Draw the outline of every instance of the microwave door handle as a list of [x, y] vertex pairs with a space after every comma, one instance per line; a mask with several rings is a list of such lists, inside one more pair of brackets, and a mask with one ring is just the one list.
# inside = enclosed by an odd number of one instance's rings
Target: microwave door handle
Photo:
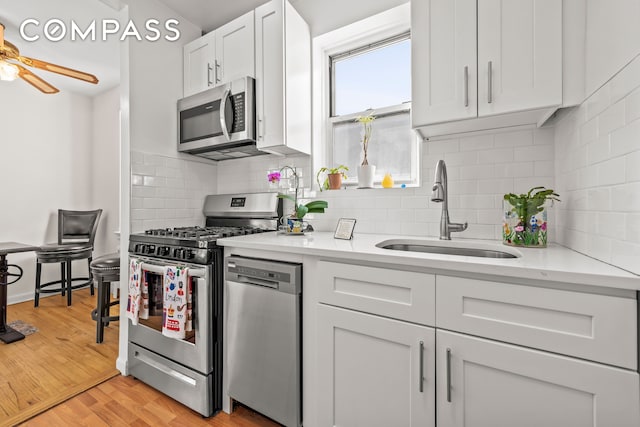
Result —
[[220, 108], [220, 122], [222, 130], [227, 140], [230, 141], [231, 139], [227, 125], [226, 118], [226, 114], [225, 110], [230, 96], [230, 89], [226, 89], [222, 97]]

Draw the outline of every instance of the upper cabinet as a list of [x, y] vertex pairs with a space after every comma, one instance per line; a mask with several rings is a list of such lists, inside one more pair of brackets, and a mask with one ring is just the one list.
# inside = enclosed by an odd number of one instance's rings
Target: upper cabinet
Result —
[[311, 154], [311, 39], [308, 25], [287, 0], [273, 0], [255, 9], [255, 21], [256, 43], [255, 49], [256, 83], [257, 149], [276, 154]]
[[424, 136], [429, 136], [529, 123], [541, 123], [562, 103], [562, 39], [562, 2], [555, 0], [425, 0], [412, 2], [412, 127], [421, 129]]
[[254, 46], [254, 12], [252, 11], [223, 26], [185, 45], [184, 50], [184, 97], [189, 96], [220, 84], [226, 83], [235, 79], [247, 76], [255, 77]]

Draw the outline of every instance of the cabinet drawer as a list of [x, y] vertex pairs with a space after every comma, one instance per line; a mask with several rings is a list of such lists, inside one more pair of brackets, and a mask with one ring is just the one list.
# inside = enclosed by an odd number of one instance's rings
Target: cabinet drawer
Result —
[[438, 303], [436, 316], [438, 327], [573, 356], [632, 369], [637, 369], [637, 333], [636, 300], [632, 299], [560, 290], [444, 276], [437, 276]]
[[320, 302], [426, 325], [435, 325], [435, 275], [396, 270], [320, 261], [318, 265], [319, 284], [318, 295]]

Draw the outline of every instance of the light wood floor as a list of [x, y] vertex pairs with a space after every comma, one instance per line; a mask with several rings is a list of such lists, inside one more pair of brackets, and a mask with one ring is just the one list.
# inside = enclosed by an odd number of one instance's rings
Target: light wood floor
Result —
[[237, 408], [231, 416], [222, 412], [211, 418], [204, 418], [199, 414], [173, 400], [143, 383], [130, 377], [117, 376], [77, 396], [22, 424], [26, 427], [107, 426], [203, 426], [226, 427], [276, 427], [278, 424], [254, 412], [242, 407]]
[[[0, 343], [0, 426], [204, 426], [227, 427], [274, 427], [278, 424], [248, 409], [239, 407], [230, 415], [221, 412], [214, 417], [206, 418], [132, 377], [124, 377], [114, 368], [118, 350], [118, 321], [106, 328], [103, 344], [95, 344], [95, 322], [91, 320], [90, 313], [95, 306], [95, 296], [91, 297], [88, 288], [73, 292], [73, 305], [67, 308], [66, 300], [58, 295], [41, 299], [40, 308], [34, 309], [32, 301], [8, 306], [8, 321], [21, 320], [37, 327], [38, 331], [21, 341], [10, 344]], [[112, 314], [116, 315], [117, 307], [112, 307]]]
[[58, 295], [40, 299], [40, 308], [34, 308], [32, 301], [11, 305], [7, 308], [7, 321], [21, 320], [40, 329], [20, 341], [9, 344], [0, 343], [0, 425], [14, 425], [104, 381], [119, 374], [115, 367], [118, 350], [118, 322], [113, 322], [105, 330], [104, 344], [95, 344], [95, 323], [89, 315], [95, 306], [95, 296], [90, 296], [89, 288], [73, 291], [73, 305], [66, 307], [66, 299]]

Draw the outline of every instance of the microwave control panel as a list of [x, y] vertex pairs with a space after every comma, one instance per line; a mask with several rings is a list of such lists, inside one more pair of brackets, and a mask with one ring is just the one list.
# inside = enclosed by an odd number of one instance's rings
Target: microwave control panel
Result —
[[234, 118], [231, 133], [240, 132], [244, 131], [246, 126], [245, 119], [245, 110], [246, 106], [245, 97], [245, 93], [244, 92], [236, 94], [230, 96], [230, 102], [232, 106], [233, 110]]

